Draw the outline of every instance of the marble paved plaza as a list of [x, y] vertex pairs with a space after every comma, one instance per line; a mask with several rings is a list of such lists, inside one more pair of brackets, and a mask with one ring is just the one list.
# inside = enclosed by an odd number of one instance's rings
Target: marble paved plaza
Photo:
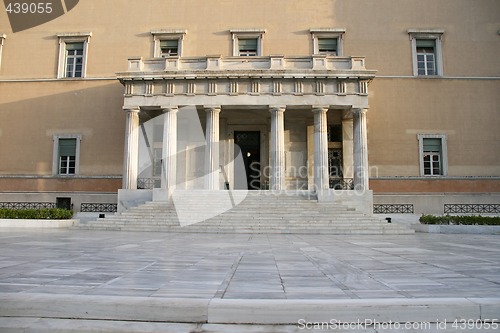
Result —
[[[5, 332], [216, 332], [294, 332], [304, 331], [296, 323], [299, 318], [323, 320], [337, 314], [347, 322], [362, 318], [396, 319], [404, 323], [443, 318], [449, 321], [447, 330], [437, 329], [408, 330], [404, 332], [468, 332], [472, 330], [456, 330], [450, 324], [457, 318], [488, 318], [500, 320], [500, 236], [423, 234], [387, 236], [359, 236], [248, 234], [153, 233], [109, 232], [73, 230], [3, 230], [0, 234], [0, 331]], [[379, 330], [371, 326], [363, 330], [341, 330], [337, 332], [403, 332], [389, 329]], [[252, 322], [258, 326], [236, 325]], [[500, 330], [473, 330], [489, 332]]]
[[0, 232], [0, 293], [32, 293], [155, 297], [265, 299], [349, 299], [447, 297], [500, 297], [500, 236], [419, 234], [403, 236], [350, 236], [211, 234], [187, 234], [108, 232], [76, 231], [23, 231]]

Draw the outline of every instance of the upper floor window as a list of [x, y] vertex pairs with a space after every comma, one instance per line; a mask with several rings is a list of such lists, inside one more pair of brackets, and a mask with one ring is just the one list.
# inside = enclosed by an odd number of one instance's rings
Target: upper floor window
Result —
[[256, 38], [249, 38], [247, 39], [238, 39], [238, 56], [257, 56], [258, 54], [258, 39]]
[[84, 42], [74, 42], [72, 43], [66, 43], [66, 56], [65, 73], [65, 77], [70, 78], [79, 77], [83, 77], [83, 60]]
[[443, 75], [441, 49], [441, 37], [444, 31], [438, 30], [408, 30], [411, 40], [413, 59], [413, 72], [415, 76], [432, 76]]
[[53, 170], [53, 174], [56, 175], [70, 176], [78, 174], [79, 166], [79, 158], [81, 135], [54, 135], [54, 149]]
[[320, 28], [316, 29], [310, 29], [313, 45], [313, 55], [342, 56], [342, 42], [345, 29], [341, 28]]
[[0, 33], [0, 70], [1, 68], [2, 53], [4, 41], [6, 37], [6, 36], [7, 35]]
[[419, 145], [420, 165], [420, 172], [422, 176], [443, 176], [447, 174], [447, 159], [446, 136], [437, 134], [418, 134]]
[[231, 29], [230, 31], [232, 35], [233, 45], [233, 56], [263, 56], [263, 34], [265, 33], [265, 29]]
[[59, 55], [58, 74], [58, 78], [84, 78], [86, 74], [87, 54], [89, 41], [92, 34], [90, 33], [72, 33], [58, 34], [60, 46]]
[[154, 46], [154, 52], [153, 57], [157, 58], [161, 58], [174, 57], [182, 56], [183, 46], [183, 40], [187, 30], [181, 30], [178, 29], [174, 30], [160, 30], [150, 31], [153, 36]]

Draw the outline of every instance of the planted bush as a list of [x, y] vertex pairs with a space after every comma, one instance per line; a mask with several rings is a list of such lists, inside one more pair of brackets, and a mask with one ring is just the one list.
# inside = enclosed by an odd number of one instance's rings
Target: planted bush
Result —
[[14, 209], [0, 208], [0, 219], [51, 219], [56, 220], [71, 219], [73, 215], [73, 211], [64, 209], [56, 208], [34, 209]]
[[426, 215], [422, 215], [419, 220], [422, 224], [439, 225], [500, 225], [500, 217], [498, 216], [491, 217], [477, 216], [452, 216], [448, 215], [442, 216]]

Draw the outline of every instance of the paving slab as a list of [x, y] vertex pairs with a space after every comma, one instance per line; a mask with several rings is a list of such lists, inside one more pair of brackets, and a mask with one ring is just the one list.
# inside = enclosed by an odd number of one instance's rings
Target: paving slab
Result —
[[[189, 323], [199, 325], [244, 325], [250, 323], [262, 326], [262, 333], [277, 324], [283, 332], [295, 332], [301, 319], [307, 322], [339, 320], [343, 322], [372, 319], [384, 322], [452, 322], [456, 320], [500, 320], [500, 239], [495, 235], [451, 235], [435, 234], [350, 236], [251, 234], [142, 233], [74, 230], [1, 230], [0, 238], [0, 332], [15, 331], [15, 322], [23, 323], [40, 318], [47, 320], [77, 319], [78, 326], [86, 320]], [[365, 332], [391, 332], [391, 326], [377, 330], [366, 325]], [[215, 326], [202, 328], [188, 325], [181, 329], [197, 327], [200, 332], [210, 332]], [[47, 322], [33, 321], [42, 325], [60, 325], [62, 321]], [[230, 326], [219, 326], [222, 332]]]

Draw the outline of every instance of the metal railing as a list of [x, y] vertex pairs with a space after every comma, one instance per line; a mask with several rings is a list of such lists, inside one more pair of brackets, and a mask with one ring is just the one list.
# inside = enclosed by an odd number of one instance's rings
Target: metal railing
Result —
[[44, 202], [0, 202], [0, 208], [17, 209], [39, 209], [52, 208], [56, 208], [56, 203]]
[[140, 189], [147, 189], [160, 188], [161, 186], [161, 179], [159, 178], [138, 178], [137, 183], [137, 188]]
[[82, 202], [80, 211], [83, 212], [95, 212], [99, 213], [104, 212], [110, 212], [112, 213], [117, 212], [117, 204], [113, 203], [83, 203]]
[[348, 178], [330, 177], [329, 182], [329, 188], [336, 190], [353, 190], [354, 188], [354, 179], [352, 178]]
[[458, 213], [467, 214], [500, 214], [500, 204], [444, 204], [444, 214], [454, 214]]
[[412, 204], [374, 204], [373, 207], [373, 213], [376, 214], [413, 214], [414, 212], [414, 205]]

